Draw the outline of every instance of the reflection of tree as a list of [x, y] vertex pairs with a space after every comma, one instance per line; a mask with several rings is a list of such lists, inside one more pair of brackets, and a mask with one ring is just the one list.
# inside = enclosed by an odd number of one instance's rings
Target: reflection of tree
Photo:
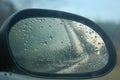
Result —
[[11, 2], [3, 0], [0, 0], [0, 27], [1, 25], [7, 17], [8, 17], [13, 13], [15, 12], [15, 8], [13, 4]]
[[55, 51], [50, 50], [45, 52], [46, 53], [41, 53], [36, 55], [26, 56], [28, 57], [21, 55], [22, 56], [17, 56], [16, 58], [18, 63], [23, 67], [29, 70], [43, 72], [41, 71], [46, 72], [55, 72], [60, 70], [64, 68], [66, 68], [80, 61], [81, 56], [75, 54], [74, 49], [73, 51], [72, 46], [67, 46], [63, 49], [59, 50], [56, 49]]

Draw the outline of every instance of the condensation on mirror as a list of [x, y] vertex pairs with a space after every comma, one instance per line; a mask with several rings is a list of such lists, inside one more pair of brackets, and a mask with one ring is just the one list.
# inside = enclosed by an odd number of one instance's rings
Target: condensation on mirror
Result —
[[92, 29], [90, 27], [78, 22], [74, 21], [56, 18], [41, 18], [37, 17], [39, 18], [30, 18], [24, 19], [15, 24], [12, 28], [9, 33], [9, 41], [13, 56], [18, 64], [25, 69], [26, 69], [33, 72], [42, 72], [62, 74], [63, 73], [83, 73], [97, 71], [101, 69], [107, 65], [109, 57], [107, 49], [104, 42], [98, 33], [97, 33]]

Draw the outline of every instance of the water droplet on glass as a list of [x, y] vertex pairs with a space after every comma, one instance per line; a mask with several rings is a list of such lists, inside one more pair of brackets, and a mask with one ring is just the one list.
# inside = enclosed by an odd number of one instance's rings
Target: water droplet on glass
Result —
[[94, 37], [97, 38], [97, 36]]
[[59, 24], [64, 25], [64, 23], [62, 22]]
[[18, 30], [19, 34], [21, 31], [22, 30]]
[[35, 65], [38, 67], [41, 65], [37, 64]]
[[83, 26], [81, 24], [78, 26]]
[[24, 50], [25, 51], [27, 51], [26, 47]]
[[52, 40], [54, 38], [51, 36], [49, 36], [50, 40]]
[[105, 52], [104, 57], [107, 56], [107, 52], [106, 54]]
[[91, 64], [92, 63], [88, 63], [89, 67]]
[[53, 26], [49, 25], [50, 28]]
[[88, 33], [88, 31], [85, 32]]
[[96, 43], [96, 40], [94, 40], [93, 43]]
[[93, 37], [90, 38], [93, 39]]
[[27, 45], [25, 41], [23, 44], [25, 47]]
[[26, 37], [26, 33], [24, 33], [23, 36]]
[[48, 42], [46, 41], [44, 41], [44, 45], [47, 45]]
[[93, 65], [93, 67], [96, 67], [96, 65]]
[[35, 48], [34, 51], [36, 52], [38, 49], [39, 48]]
[[26, 37], [22, 37], [23, 41], [25, 38]]
[[28, 26], [27, 22], [26, 24], [25, 22], [25, 26]]
[[89, 32], [90, 35], [92, 32]]
[[63, 41], [61, 41], [61, 44], [63, 44]]
[[9, 72], [9, 76], [12, 76], [12, 74], [13, 73]]
[[7, 73], [4, 73], [4, 76], [7, 76]]
[[83, 38], [83, 36], [80, 36], [80, 38]]
[[22, 29], [22, 32], [25, 32], [27, 30]]
[[30, 21], [33, 23], [34, 23], [34, 20]]
[[98, 51], [99, 50], [97, 46], [95, 49], [95, 51]]
[[100, 41], [99, 43], [98, 41], [98, 45], [101, 45]]
[[33, 20], [36, 22], [39, 20], [35, 19]]
[[16, 33], [15, 35], [17, 36], [19, 34]]
[[42, 28], [43, 28], [43, 26], [39, 26]]

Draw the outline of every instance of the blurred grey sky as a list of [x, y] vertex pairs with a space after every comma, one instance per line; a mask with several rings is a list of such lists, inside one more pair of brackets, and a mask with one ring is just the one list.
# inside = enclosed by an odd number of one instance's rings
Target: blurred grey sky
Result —
[[14, 4], [15, 6], [16, 4], [16, 8], [19, 10], [27, 8], [36, 8], [49, 9], [60, 10], [69, 12], [78, 14], [79, 15], [86, 17], [94, 21], [98, 20], [103, 21], [112, 21], [118, 23], [120, 22], [120, 0], [18, 0], [20, 1], [16, 0], [11, 0]]

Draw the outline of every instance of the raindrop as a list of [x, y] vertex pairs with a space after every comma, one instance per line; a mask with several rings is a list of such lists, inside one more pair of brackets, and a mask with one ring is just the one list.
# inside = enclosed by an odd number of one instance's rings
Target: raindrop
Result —
[[83, 36], [80, 36], [80, 38], [83, 38]]
[[32, 28], [28, 28], [27, 33], [30, 33], [31, 29]]
[[93, 66], [94, 67], [96, 67], [95, 63]]
[[89, 67], [91, 64], [92, 63], [88, 63]]
[[97, 36], [94, 37], [97, 38]]
[[89, 32], [90, 35], [92, 32]]
[[18, 30], [19, 34], [21, 31], [22, 30]]
[[49, 43], [46, 41], [44, 41], [44, 45], [47, 45]]
[[12, 74], [13, 73], [9, 72], [9, 76], [12, 76]]
[[94, 40], [93, 43], [96, 43], [96, 40]]
[[39, 20], [35, 19], [33, 20], [36, 22]]
[[25, 41], [23, 44], [25, 47], [27, 45]]
[[25, 26], [28, 26], [27, 22], [26, 24], [25, 22]]
[[33, 23], [34, 23], [34, 20], [30, 21]]
[[36, 64], [37, 67], [40, 67], [40, 64]]
[[99, 50], [97, 46], [95, 49], [95, 51], [98, 51]]
[[29, 35], [31, 34], [26, 34], [27, 37], [31, 36]]
[[7, 76], [7, 73], [4, 73], [4, 76]]
[[93, 39], [93, 37], [90, 38]]
[[44, 18], [40, 20], [44, 21], [43, 22], [47, 19]]
[[19, 34], [16, 33], [15, 35], [17, 36]]
[[86, 38], [89, 39], [89, 37]]
[[98, 45], [101, 45], [100, 41], [99, 43], [98, 41]]
[[38, 48], [35, 48], [34, 50], [35, 52], [38, 51]]
[[63, 41], [61, 41], [61, 44], [63, 44]]
[[22, 37], [23, 41], [25, 38], [26, 37]]
[[43, 28], [43, 26], [39, 26], [42, 28]]
[[94, 31], [91, 32], [94, 33]]
[[29, 27], [30, 30], [32, 27], [31, 25], [27, 27]]
[[83, 26], [81, 24], [78, 26]]
[[49, 36], [50, 40], [52, 40], [54, 38], [51, 36]]
[[104, 56], [105, 58], [107, 55], [107, 53], [105, 53]]
[[50, 28], [53, 26], [49, 25]]
[[88, 31], [85, 32], [88, 33]]
[[24, 33], [23, 36], [26, 37], [26, 33]]
[[23, 32], [27, 31], [23, 29], [22, 32]]
[[27, 42], [30, 40], [26, 39], [26, 43]]
[[24, 50], [25, 51], [27, 51], [26, 47]]
[[102, 45], [105, 45], [103, 42]]
[[59, 24], [64, 25], [64, 23], [62, 22]]

